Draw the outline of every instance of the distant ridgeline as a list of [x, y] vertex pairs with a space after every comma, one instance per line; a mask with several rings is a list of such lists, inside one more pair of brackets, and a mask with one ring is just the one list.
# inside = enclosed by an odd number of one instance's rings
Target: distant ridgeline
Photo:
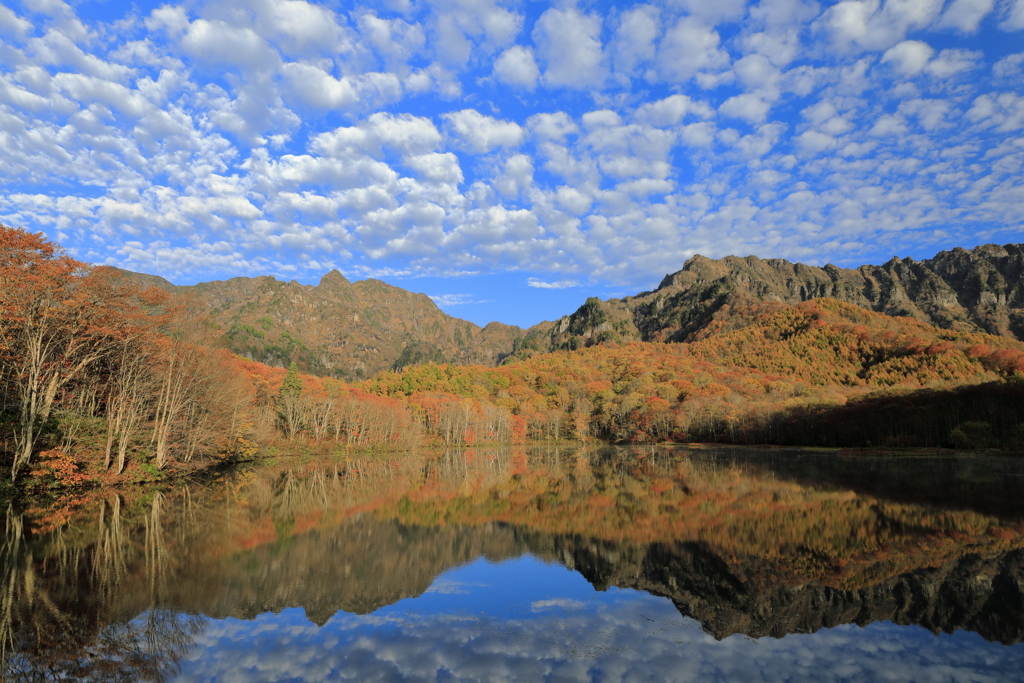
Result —
[[423, 443], [451, 446], [548, 440], [644, 443], [702, 441], [840, 446], [941, 446], [1024, 449], [1024, 345], [1021, 341], [1021, 248], [1016, 246], [956, 250], [919, 264], [907, 261], [849, 271], [753, 259], [691, 260], [655, 292], [607, 302], [591, 299], [572, 315], [527, 331], [493, 322], [484, 329], [444, 314], [427, 298], [373, 280], [351, 283], [334, 270], [314, 288], [261, 276], [177, 288], [161, 279], [78, 263], [41, 236], [0, 225], [0, 464], [13, 480], [27, 476], [30, 486], [69, 486], [100, 481], [144, 480], [212, 458], [246, 458], [263, 448], [328, 450], [353, 448], [406, 449]]
[[121, 271], [128, 279], [159, 288], [185, 300], [205, 318], [205, 337], [212, 346], [226, 348], [241, 356], [272, 366], [287, 368], [292, 363], [309, 374], [357, 380], [384, 370], [427, 362], [496, 365], [510, 353], [515, 339], [522, 335], [520, 328], [495, 322], [483, 328], [445, 314], [427, 297], [372, 279], [350, 283], [338, 270], [331, 270], [316, 286], [279, 281], [270, 276], [241, 277], [189, 286], [176, 286], [159, 277]]
[[884, 265], [842, 269], [829, 264], [822, 268], [781, 260], [730, 256], [716, 261], [697, 255], [687, 261], [682, 270], [666, 276], [655, 291], [603, 302], [592, 297], [576, 312], [553, 323], [542, 323], [528, 330], [515, 349], [517, 357], [559, 349], [572, 349], [607, 341], [692, 341], [724, 329], [734, 329], [747, 321], [730, 314], [734, 307], [761, 301], [793, 305], [810, 299], [831, 298], [891, 316], [904, 316], [945, 329], [977, 331], [1024, 341], [1024, 244], [984, 245], [970, 251], [959, 248], [939, 253], [935, 258], [919, 261], [893, 258]]
[[655, 291], [607, 301], [590, 298], [574, 314], [524, 330], [495, 322], [483, 328], [443, 313], [429, 298], [372, 279], [351, 283], [336, 270], [325, 275], [318, 286], [281, 282], [268, 275], [177, 287], [160, 278], [121, 271], [134, 280], [189, 298], [207, 317], [209, 343], [270, 366], [287, 367], [293, 362], [306, 373], [357, 380], [380, 372], [428, 362], [495, 365], [509, 358], [584, 347], [608, 341], [684, 342], [748, 323], [731, 311], [758, 301], [792, 305], [814, 298], [832, 298], [891, 316], [904, 316], [945, 329], [975, 331], [1024, 341], [1024, 245], [1010, 244], [947, 251], [924, 261], [894, 258], [884, 265], [844, 269], [829, 265], [822, 268], [776, 259], [727, 257], [718, 261], [695, 255], [678, 272], [666, 276]]

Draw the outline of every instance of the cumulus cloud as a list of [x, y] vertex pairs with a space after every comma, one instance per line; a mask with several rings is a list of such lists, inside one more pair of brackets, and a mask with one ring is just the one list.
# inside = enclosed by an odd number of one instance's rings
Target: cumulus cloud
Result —
[[892, 63], [893, 67], [901, 74], [907, 76], [914, 76], [921, 72], [934, 54], [934, 49], [924, 41], [910, 40], [899, 43], [888, 50], [882, 55], [881, 63]]
[[658, 68], [660, 76], [665, 80], [678, 83], [685, 83], [701, 71], [722, 69], [729, 65], [729, 55], [720, 48], [720, 37], [718, 33], [695, 17], [684, 16], [668, 29], [658, 48]]
[[225, 21], [198, 19], [191, 23], [181, 42], [183, 49], [193, 58], [213, 66], [223, 64], [250, 69], [270, 68], [276, 65], [281, 57], [252, 29], [233, 26]]
[[901, 76], [912, 77], [924, 72], [938, 78], [947, 78], [976, 68], [983, 57], [982, 53], [957, 49], [944, 49], [933, 60], [934, 49], [922, 41], [911, 40], [901, 42], [884, 53], [881, 60], [883, 64], [889, 63]]
[[505, 162], [503, 170], [495, 179], [494, 186], [502, 195], [509, 197], [515, 197], [523, 193], [530, 188], [533, 182], [534, 166], [531, 158], [526, 155], [518, 154], [511, 157]]
[[640, 68], [654, 59], [656, 52], [656, 42], [661, 32], [661, 17], [658, 9], [650, 5], [639, 5], [625, 12], [620, 19], [619, 24], [616, 28], [611, 47], [615, 72], [628, 78], [637, 75]]
[[309, 106], [324, 109], [339, 109], [344, 108], [358, 101], [359, 97], [357, 90], [348, 78], [337, 79], [316, 66], [298, 63], [283, 64], [282, 70], [286, 87], [294, 98]]
[[604, 57], [601, 40], [602, 21], [599, 15], [585, 15], [574, 9], [560, 10], [552, 8], [545, 11], [537, 21], [532, 36], [545, 67], [543, 78], [546, 85], [553, 87], [588, 88], [600, 86], [604, 79], [605, 72]]
[[454, 135], [468, 148], [478, 153], [487, 153], [499, 147], [511, 148], [519, 146], [524, 136], [524, 131], [519, 125], [513, 122], [500, 120], [484, 115], [473, 109], [466, 109], [443, 115]]
[[966, 115], [968, 119], [986, 127], [992, 127], [1001, 132], [1015, 131], [1024, 128], [1024, 97], [1008, 92], [995, 95], [983, 95], [977, 98]]
[[543, 281], [532, 277], [527, 280], [527, 285], [532, 288], [549, 289], [563, 289], [577, 287], [581, 284], [576, 280], [563, 280], [551, 282]]
[[938, 17], [943, 8], [944, 0], [888, 0], [884, 3], [879, 0], [842, 0], [827, 10], [817, 22], [818, 28], [828, 33], [835, 46], [847, 50], [874, 50], [885, 49], [901, 41], [911, 31], [927, 27]]
[[22, 39], [32, 26], [30, 22], [20, 17], [7, 7], [0, 5], [0, 35], [13, 39]]
[[636, 110], [634, 117], [640, 122], [659, 127], [664, 127], [677, 125], [688, 115], [693, 115], [705, 119], [713, 117], [714, 112], [706, 103], [692, 100], [688, 96], [676, 94], [669, 97], [642, 105]]
[[772, 105], [759, 95], [750, 93], [745, 93], [728, 99], [719, 107], [719, 112], [728, 117], [743, 119], [751, 123], [759, 123], [765, 120]]
[[294, 0], [213, 1], [165, 6], [115, 24], [88, 5], [9, 3], [0, 9], [0, 159], [0, 221], [46, 231], [84, 259], [194, 279], [266, 272], [300, 277], [308, 263], [332, 263], [350, 272], [419, 274], [494, 268], [553, 273], [538, 282], [573, 282], [581, 271], [594, 279], [647, 287], [650, 272], [672, 272], [691, 254], [754, 253], [855, 264], [904, 245], [920, 252], [983, 240], [1014, 239], [1024, 216], [1018, 139], [1024, 123], [1019, 85], [1024, 59], [1002, 47], [1024, 27], [1024, 4], [1016, 0], [880, 0], [647, 3], [546, 7], [534, 12], [497, 0], [443, 0], [353, 8]]
[[1004, 31], [1015, 31], [1024, 30], [1024, 0], [1005, 0], [1002, 4], [1003, 8], [1002, 15], [1002, 19], [999, 25]]
[[527, 122], [528, 127], [542, 140], [549, 140], [564, 141], [566, 136], [578, 132], [578, 127], [569, 115], [564, 112], [536, 114], [530, 117]]
[[511, 85], [520, 86], [532, 91], [535, 87], [539, 75], [539, 71], [532, 50], [523, 46], [514, 46], [504, 51], [494, 63], [494, 75], [499, 81]]
[[952, 28], [962, 32], [969, 33], [977, 31], [980, 23], [994, 8], [996, 0], [954, 0], [947, 7], [936, 24], [941, 27]]
[[994, 75], [1000, 79], [1010, 79], [1024, 74], [1024, 53], [1016, 53], [1005, 57], [994, 64], [992, 68]]
[[[443, 308], [468, 304], [483, 303], [487, 303], [475, 300], [474, 296], [470, 294], [443, 294], [439, 295], [428, 295], [438, 306]], [[436, 592], [449, 594], [461, 592], [457, 589], [448, 585], [432, 586], [432, 592]]]

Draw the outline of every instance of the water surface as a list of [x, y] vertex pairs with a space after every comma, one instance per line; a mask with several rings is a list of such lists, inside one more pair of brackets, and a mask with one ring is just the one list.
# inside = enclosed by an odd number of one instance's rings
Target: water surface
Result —
[[233, 471], [212, 485], [101, 493], [8, 512], [1, 560], [5, 569], [0, 626], [5, 680], [354, 681], [861, 681], [1024, 681], [1024, 463], [1013, 459], [971, 456], [888, 458], [778, 450], [665, 448], [471, 450], [444, 454], [281, 462]]

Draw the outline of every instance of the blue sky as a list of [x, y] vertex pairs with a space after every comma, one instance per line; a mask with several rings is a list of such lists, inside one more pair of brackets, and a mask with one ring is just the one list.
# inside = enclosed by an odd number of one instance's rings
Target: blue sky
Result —
[[179, 4], [35, 1], [0, 6], [0, 222], [46, 233], [81, 259], [162, 275], [179, 284], [261, 273], [312, 284], [333, 267], [355, 280], [372, 276], [432, 296], [447, 312], [481, 323], [494, 319], [524, 325], [570, 312], [589, 295], [608, 297], [652, 288], [692, 255], [748, 254], [846, 266], [882, 262], [895, 255], [922, 258], [955, 246], [1022, 241], [1024, 219], [1024, 0], [676, 1], [644, 4], [394, 0], [368, 4], [219, 0]]

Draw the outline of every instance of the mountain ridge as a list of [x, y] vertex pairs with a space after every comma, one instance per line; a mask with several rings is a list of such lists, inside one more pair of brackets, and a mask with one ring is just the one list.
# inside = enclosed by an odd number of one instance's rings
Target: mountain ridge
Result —
[[357, 380], [384, 370], [421, 362], [495, 365], [512, 351], [513, 340], [521, 334], [520, 328], [493, 321], [485, 327], [445, 314], [426, 294], [410, 292], [373, 278], [352, 282], [336, 269], [324, 274], [316, 286], [282, 281], [272, 276], [239, 277], [184, 286], [174, 285], [162, 277], [120, 270], [123, 275], [143, 285], [158, 287], [177, 298], [181, 307], [200, 319], [205, 342], [267, 365], [286, 367], [293, 361], [305, 372]]
[[791, 306], [815, 298], [831, 298], [891, 316], [904, 316], [942, 328], [963, 331], [979, 331], [1024, 341], [1024, 244], [984, 245], [969, 250], [958, 247], [921, 261], [894, 257], [884, 264], [845, 269], [829, 264], [819, 267], [781, 259], [728, 256], [718, 260], [696, 255], [687, 260], [680, 270], [666, 275], [655, 290], [603, 301], [593, 297], [571, 315], [531, 327], [515, 349], [519, 358], [537, 352], [577, 348], [607, 341], [689, 342], [702, 338], [711, 329], [735, 329], [736, 321], [729, 321], [730, 309], [757, 301]]
[[608, 342], [692, 342], [748, 323], [731, 313], [758, 301], [784, 307], [819, 298], [831, 298], [891, 316], [904, 316], [945, 329], [982, 332], [1024, 341], [1024, 244], [985, 244], [970, 250], [957, 247], [925, 260], [894, 257], [883, 264], [846, 269], [830, 264], [818, 267], [784, 259], [730, 256], [718, 260], [695, 254], [678, 271], [666, 275], [655, 290], [607, 300], [592, 297], [571, 314], [524, 329], [495, 321], [482, 327], [446, 314], [425, 294], [411, 292], [373, 278], [352, 282], [336, 269], [325, 273], [316, 286], [282, 281], [268, 275], [177, 286], [158, 276], [120, 271], [137, 282], [189, 299], [188, 308], [205, 320], [206, 342], [268, 365], [285, 367], [294, 361], [303, 371], [358, 381], [384, 370], [429, 362], [494, 366], [508, 359]]

